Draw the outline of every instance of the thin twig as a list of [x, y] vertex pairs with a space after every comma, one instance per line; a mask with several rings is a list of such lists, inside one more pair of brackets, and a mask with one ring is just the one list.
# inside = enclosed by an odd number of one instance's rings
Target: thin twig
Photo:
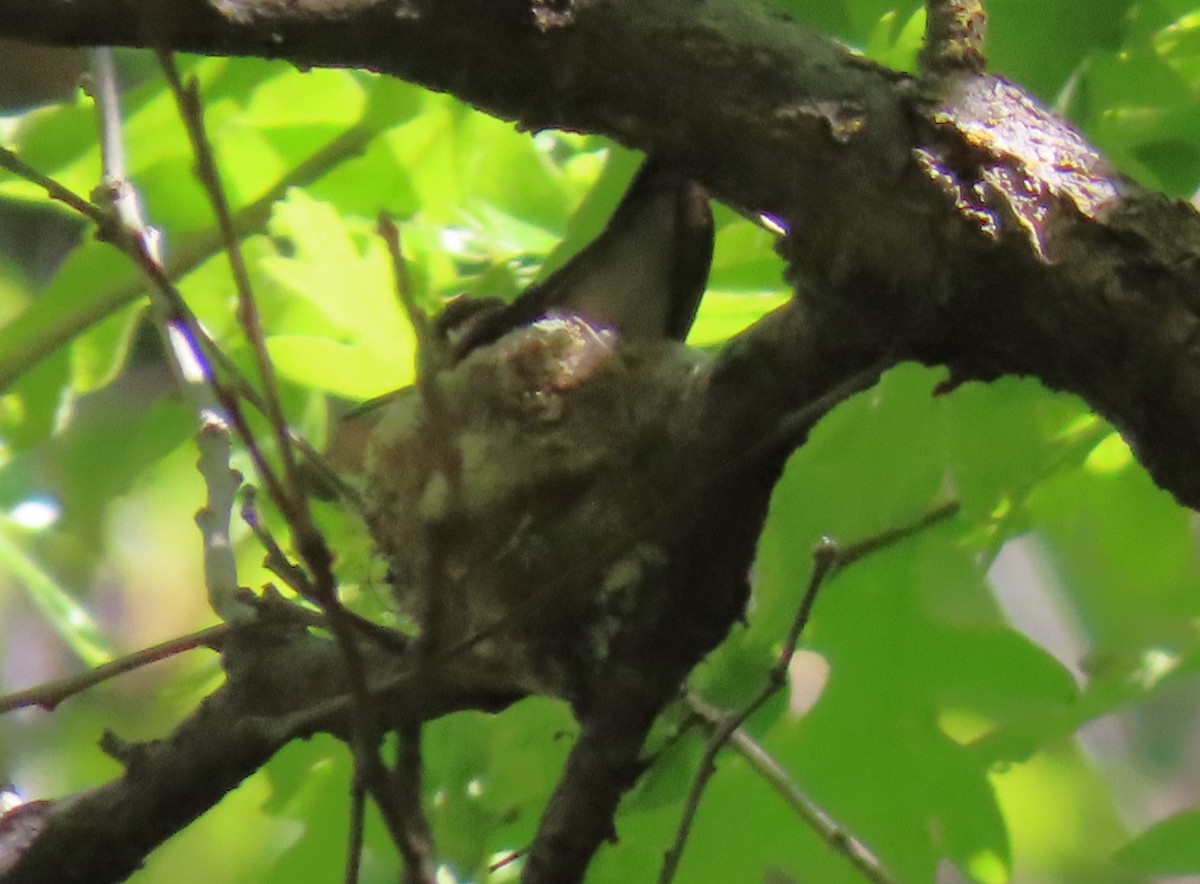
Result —
[[438, 454], [438, 460], [451, 488], [451, 508], [456, 509], [461, 497], [461, 460], [451, 442], [453, 425], [438, 385], [438, 374], [449, 364], [449, 356], [444, 343], [435, 332], [426, 312], [417, 302], [407, 261], [403, 254], [399, 230], [386, 211], [378, 216], [377, 231], [387, 246], [392, 263], [398, 299], [412, 326], [417, 344], [416, 384], [427, 408], [430, 442]]
[[250, 345], [263, 386], [267, 417], [274, 431], [284, 465], [284, 473], [288, 487], [302, 494], [302, 479], [296, 469], [295, 457], [282, 409], [275, 369], [267, 351], [259, 313], [232, 213], [205, 127], [203, 109], [195, 79], [191, 77], [186, 85], [182, 82], [172, 52], [159, 50], [158, 57], [177, 104], [196, 158], [196, 173], [210, 201], [221, 232], [238, 296], [238, 319]]
[[195, 520], [201, 532], [204, 555], [204, 573], [210, 607], [225, 621], [247, 618], [253, 613], [241, 593], [231, 532], [231, 515], [242, 475], [230, 467], [232, 445], [227, 423], [214, 414], [201, 412], [202, 425], [196, 437], [199, 454], [197, 467], [205, 482], [207, 491], [205, 505], [196, 513]]
[[[227, 404], [232, 420], [261, 474], [271, 497], [289, 525], [300, 556], [311, 573], [310, 591], [312, 599], [322, 608], [343, 654], [352, 688], [361, 701], [362, 717], [372, 719], [366, 688], [365, 667], [356, 641], [338, 597], [332, 569], [332, 555], [313, 521], [279, 399], [277, 379], [266, 348], [261, 322], [229, 204], [204, 126], [203, 111], [195, 81], [183, 84], [171, 53], [160, 50], [159, 61], [175, 97], [196, 158], [198, 177], [212, 204], [225, 244], [238, 293], [238, 319], [250, 343], [264, 387], [263, 402], [284, 462], [283, 481], [270, 468], [235, 399]], [[374, 725], [364, 728], [375, 731]]]
[[[959, 509], [958, 502], [949, 502], [934, 509], [912, 524], [890, 530], [843, 548], [830, 538], [822, 538], [814, 551], [813, 568], [809, 582], [788, 632], [779, 658], [768, 672], [763, 686], [740, 713], [725, 716], [713, 727], [685, 805], [675, 840], [666, 853], [659, 879], [660, 884], [668, 884], [673, 881], [707, 784], [716, 771], [715, 758], [744, 723], [787, 683], [788, 669], [811, 615], [819, 591], [826, 582], [842, 569], [877, 551], [900, 542], [954, 515]], [[845, 833], [835, 826], [836, 839], [830, 843], [846, 855], [867, 878], [874, 882], [888, 882], [892, 880], [877, 862], [860, 865], [854, 852], [847, 853], [844, 847]]]
[[492, 874], [518, 861], [524, 857], [528, 851], [528, 847], [523, 849], [511, 852], [495, 862], [488, 867], [488, 873]]
[[85, 199], [51, 178], [42, 174], [19, 159], [14, 152], [6, 148], [0, 147], [0, 166], [45, 190], [50, 198], [64, 204], [91, 221], [102, 230], [111, 227], [111, 220], [100, 207]]
[[230, 624], [221, 624], [169, 640], [109, 662], [83, 673], [0, 697], [0, 715], [19, 708], [35, 706], [51, 711], [64, 700], [122, 674], [200, 647], [219, 649], [221, 643], [235, 627]]
[[[315, 594], [308, 574], [288, 558], [264, 523], [258, 510], [256, 490], [248, 485], [241, 489], [240, 515], [265, 550], [264, 566], [278, 577], [299, 596], [316, 605]], [[343, 608], [351, 626], [361, 635], [371, 638], [377, 645], [398, 654], [409, 653], [412, 643], [407, 636]]]
[[[427, 444], [446, 482], [449, 513], [462, 511], [463, 494], [461, 453], [455, 443], [454, 422], [439, 389], [440, 373], [450, 362], [444, 343], [435, 333], [426, 313], [417, 301], [408, 264], [403, 254], [399, 230], [386, 211], [378, 216], [377, 231], [387, 246], [393, 265], [397, 297], [413, 328], [417, 343], [416, 383], [427, 413], [423, 429]], [[414, 655], [419, 680], [422, 667], [431, 664], [431, 652], [442, 635], [447, 594], [442, 587], [445, 570], [446, 541], [437, 531], [426, 531], [427, 548], [425, 588], [420, 635]], [[410, 862], [406, 856], [406, 866], [411, 870], [421, 857], [415, 851]]]
[[[152, 288], [149, 295], [168, 362], [186, 399], [192, 403], [200, 425], [196, 441], [201, 454], [197, 466], [205, 482], [208, 499], [195, 518], [203, 539], [205, 580], [211, 608], [225, 621], [247, 618], [251, 613], [239, 594], [236, 563], [229, 532], [234, 495], [242, 477], [228, 467], [231, 451], [228, 424], [207, 379], [215, 374], [199, 337], [185, 330], [196, 326], [187, 316], [178, 317], [161, 293]], [[147, 258], [161, 268], [161, 238], [146, 222], [138, 194], [128, 178], [120, 99], [120, 86], [112, 50], [102, 46], [92, 51], [93, 75], [91, 82], [100, 124], [103, 185], [102, 196], [129, 240], [136, 241]]]
[[[840, 853], [868, 880], [880, 884], [886, 884], [892, 880], [875, 855], [862, 843], [818, 806], [794, 781], [774, 757], [742, 728], [738, 727], [729, 734], [728, 743], [773, 790], [784, 799], [801, 820], [827, 844]], [[690, 693], [686, 701], [690, 710], [713, 734], [728, 721], [729, 716]]]
[[671, 848], [665, 853], [663, 866], [658, 880], [660, 884], [668, 884], [673, 881], [707, 784], [716, 771], [715, 759], [732, 734], [773, 696], [785, 683], [787, 666], [793, 655], [800, 635], [809, 618], [818, 591], [834, 567], [838, 553], [836, 544], [828, 538], [822, 538], [813, 554], [814, 563], [812, 573], [780, 658], [768, 673], [766, 683], [757, 696], [738, 714], [725, 716], [710, 736], [701, 759], [699, 768], [686, 801], [677, 834]]
[[[274, 204], [284, 197], [290, 188], [308, 185], [339, 164], [360, 153], [366, 144], [387, 126], [386, 115], [368, 113], [365, 120], [352, 125], [287, 171], [259, 197], [236, 214], [235, 227], [241, 236], [263, 228]], [[133, 283], [120, 283], [106, 291], [98, 301], [62, 319], [53, 329], [43, 329], [29, 340], [8, 340], [6, 358], [0, 361], [0, 388], [6, 388], [22, 373], [54, 349], [141, 295], [142, 289]], [[197, 267], [219, 250], [222, 240], [218, 232], [202, 231], [176, 242], [165, 264], [169, 278], [178, 279]], [[80, 206], [66, 203], [95, 222]], [[0, 166], [32, 180], [17, 170], [0, 162]], [[52, 198], [60, 198], [51, 191]]]
[[408, 264], [403, 254], [399, 229], [387, 212], [380, 212], [377, 221], [377, 231], [386, 244], [393, 266], [398, 300], [413, 329], [417, 344], [418, 359], [417, 364], [417, 378], [420, 385], [423, 376], [427, 380], [445, 365], [446, 359], [445, 348], [434, 331], [433, 326], [426, 312], [417, 301]]
[[[127, 237], [118, 230], [113, 218], [106, 210], [21, 161], [13, 151], [0, 146], [0, 166], [45, 190], [51, 198], [66, 205], [96, 225], [99, 239], [109, 243], [128, 255], [152, 280], [161, 292], [164, 284], [173, 285], [167, 275], [147, 262], [148, 254], [140, 244], [125, 241]], [[263, 415], [270, 415], [266, 401], [240, 373], [201, 327], [189, 308], [180, 300], [173, 304], [173, 310], [190, 330], [187, 337], [197, 343], [199, 352], [218, 365], [225, 376], [230, 378], [237, 393]], [[333, 473], [320, 455], [300, 437], [293, 435], [291, 440], [321, 473], [323, 479], [329, 480], [341, 495], [361, 506], [356, 491], [346, 485]]]
[[[333, 595], [333, 603], [322, 606], [327, 626], [333, 634], [346, 667], [350, 690], [348, 699], [351, 716], [351, 748], [354, 761], [353, 779], [376, 803], [394, 844], [402, 851], [406, 832], [395, 799], [391, 793], [390, 778], [379, 752], [383, 736], [375, 711], [370, 702], [371, 694], [367, 686], [364, 660], [352, 630], [353, 621], [349, 613]], [[345, 709], [346, 705], [342, 699], [323, 706], [320, 712]], [[318, 580], [332, 580], [332, 573], [326, 568], [315, 575]], [[329, 590], [314, 587], [313, 592], [318, 599], [329, 599], [321, 593]]]
[[[179, 344], [195, 357], [195, 364], [221, 405], [237, 423], [240, 419], [239, 431], [250, 436], [250, 430], [238, 406], [237, 396], [220, 382], [206, 356], [206, 349], [201, 342], [205, 337], [158, 257], [156, 248], [144, 225], [137, 221], [129, 227], [112, 207], [106, 208], [83, 198], [53, 179], [44, 175], [21, 161], [9, 150], [0, 147], [0, 166], [44, 188], [51, 197], [68, 204], [97, 225], [97, 238], [109, 243], [130, 257], [154, 285], [151, 294], [161, 295], [165, 321], [171, 324], [171, 330], [180, 337]], [[250, 452], [268, 485], [278, 490], [278, 480], [254, 445]], [[171, 351], [177, 353], [182, 352], [173, 345]]]
[[[291, 578], [291, 585], [320, 607], [341, 654], [349, 683], [352, 715], [350, 745], [354, 761], [354, 777], [373, 798], [398, 849], [403, 851], [404, 827], [389, 786], [389, 776], [379, 752], [383, 736], [377, 713], [372, 705], [365, 664], [354, 630], [356, 620], [343, 606], [337, 596], [332, 569], [332, 556], [322, 537], [312, 525], [307, 497], [301, 496], [294, 501], [286, 501], [284, 514], [309, 569], [307, 573], [290, 562], [262, 527], [256, 516], [248, 521], [267, 547], [268, 558], [280, 574]], [[299, 520], [307, 520], [308, 528]]]
[[[302, 558], [313, 573], [314, 591], [323, 607], [338, 604], [330, 565], [332, 557], [314, 523], [296, 466], [291, 438], [282, 412], [276, 375], [266, 347], [260, 317], [228, 200], [205, 128], [203, 110], [195, 80], [183, 83], [171, 52], [159, 51], [159, 60], [175, 98], [197, 161], [197, 175], [211, 202], [225, 245], [238, 294], [238, 320], [250, 344], [264, 387], [262, 402], [275, 435], [284, 463], [283, 482], [268, 469], [267, 486], [273, 500], [283, 513], [294, 534]], [[265, 462], [247, 426], [244, 440], [258, 464]], [[328, 612], [332, 623], [338, 619], [336, 614]], [[355, 653], [347, 647], [348, 657]]]
[[[98, 47], [92, 50], [93, 76], [91, 80], [93, 95], [99, 117], [103, 183], [110, 191], [107, 198], [124, 228], [143, 237], [149, 235], [137, 195], [128, 179], [120, 103], [120, 89], [112, 48]], [[158, 258], [157, 249], [152, 247], [153, 254]]]
[[308, 573], [289, 559], [262, 520], [257, 505], [257, 494], [254, 487], [248, 485], [241, 489], [240, 497], [241, 501], [240, 514], [243, 521], [253, 532], [266, 554], [263, 564], [301, 597], [313, 603], [318, 604]]
[[[270, 420], [270, 414], [266, 399], [248, 380], [203, 328], [188, 306], [181, 301], [176, 307], [192, 331], [209, 361], [216, 367], [218, 374], [240, 400], [244, 400], [260, 414]], [[335, 491], [337, 495], [356, 511], [361, 512], [364, 506], [359, 492], [340, 477], [327, 462], [325, 457], [313, 448], [309, 442], [298, 434], [289, 430], [289, 439], [294, 449], [300, 453], [322, 482]]]
[[957, 501], [949, 501], [936, 507], [911, 524], [891, 529], [841, 549], [835, 567], [839, 571], [878, 551], [904, 541], [956, 515], [962, 507]]
[[[0, 697], [0, 714], [30, 706], [37, 706], [50, 710], [63, 700], [124, 673], [199, 647], [220, 650], [225, 639], [236, 630], [251, 626], [246, 620], [233, 623], [224, 623], [169, 640], [109, 662], [79, 674]], [[286, 602], [280, 597], [267, 592], [260, 598], [251, 598], [251, 603], [260, 614], [267, 617], [280, 617], [310, 628], [330, 628], [325, 615]], [[356, 622], [364, 634], [373, 637], [380, 646], [399, 653], [406, 652], [408, 642], [404, 637], [360, 617]], [[327, 708], [322, 706], [321, 715], [325, 717], [345, 709], [347, 698], [343, 697]]]

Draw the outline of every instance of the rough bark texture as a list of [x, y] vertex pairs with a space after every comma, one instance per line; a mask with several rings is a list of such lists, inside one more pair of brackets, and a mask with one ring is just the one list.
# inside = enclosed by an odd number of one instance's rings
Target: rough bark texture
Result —
[[227, 647], [229, 683], [212, 695], [169, 739], [138, 745], [121, 745], [111, 734], [105, 737], [104, 748], [126, 766], [125, 775], [101, 787], [57, 802], [49, 813], [44, 831], [14, 867], [0, 877], [6, 884], [53, 881], [71, 884], [124, 880], [141, 866], [149, 852], [210, 808], [292, 739], [330, 727], [338, 716], [321, 713], [321, 703], [338, 699], [345, 691], [337, 648], [300, 630], [264, 623]]
[[[434, 615], [434, 661], [442, 654], [442, 685], [424, 686], [417, 718], [473, 702], [497, 706], [526, 690], [550, 693], [572, 701], [585, 728], [528, 857], [529, 881], [576, 881], [611, 830], [614, 806], [635, 775], [644, 731], [690, 667], [722, 637], [739, 610], [754, 540], [775, 473], [815, 418], [888, 365], [909, 359], [949, 367], [952, 383], [1019, 373], [1080, 396], [1121, 430], [1156, 481], [1193, 509], [1200, 499], [1200, 221], [1191, 207], [1139, 189], [1121, 178], [1075, 133], [1001, 79], [952, 70], [922, 81], [884, 70], [746, 0], [526, 0], [346, 0], [336, 3], [229, 0], [0, 0], [0, 34], [66, 44], [160, 45], [182, 50], [286, 58], [302, 65], [367, 66], [442, 90], [531, 129], [554, 126], [601, 133], [664, 156], [733, 205], [778, 216], [791, 232], [782, 244], [797, 298], [708, 362], [671, 345], [648, 351], [619, 348], [569, 384], [538, 367], [515, 381], [494, 375], [512, 363], [465, 363], [457, 371], [494, 373], [486, 385], [467, 375], [445, 380], [455, 395], [440, 419], [413, 402], [378, 444], [378, 456], [416, 471], [375, 497], [374, 531], [426, 608], [441, 590], [459, 600], [451, 614]], [[275, 742], [250, 740], [220, 769], [216, 755], [204, 783], [232, 784], [297, 730], [280, 725]], [[471, 451], [490, 445], [487, 460], [537, 465], [504, 486]], [[433, 424], [451, 457], [415, 461]], [[98, 849], [74, 852], [97, 864], [83, 880], [114, 880]], [[173, 824], [183, 825], [222, 789], [206, 789]], [[255, 712], [291, 721], [268, 690]], [[78, 836], [52, 822], [42, 840], [60, 846]], [[518, 352], [559, 346], [533, 332]], [[239, 666], [271, 665], [244, 648]], [[131, 771], [115, 790], [145, 789]], [[32, 879], [23, 864], [3, 881]], [[546, 454], [588, 444], [557, 462]], [[206, 728], [203, 710], [182, 730]], [[131, 854], [162, 839], [133, 839]], [[403, 661], [381, 683], [403, 679]], [[597, 414], [607, 435], [596, 441]]]
[[[362, 66], [453, 93], [482, 109], [531, 129], [555, 126], [607, 134], [629, 145], [662, 154], [734, 205], [779, 215], [796, 236], [790, 255], [813, 296], [834, 306], [853, 303], [863, 337], [876, 337], [893, 353], [946, 364], [960, 378], [1026, 373], [1081, 396], [1122, 430], [1156, 480], [1188, 506], [1200, 505], [1200, 475], [1190, 467], [1197, 453], [1200, 393], [1196, 369], [1197, 218], [1192, 208], [1114, 181], [1121, 196], [1090, 213], [1053, 186], [1024, 195], [1054, 216], [1052, 231], [1031, 235], [1027, 221], [1005, 208], [956, 203], [952, 191], [992, 191], [1057, 177], [1076, 162], [1096, 181], [1109, 175], [1076, 135], [1047, 116], [1029, 120], [1025, 139], [996, 139], [986, 131], [988, 107], [1001, 118], [1027, 104], [1017, 89], [982, 87], [958, 93], [887, 71], [751, 2], [678, 0], [541, 2], [457, 0], [347, 0], [338, 4], [187, 0], [130, 4], [106, 0], [0, 0], [0, 34], [62, 44], [163, 45], [187, 51], [285, 58], [302, 65]], [[980, 213], [992, 212], [996, 236], [981, 230]], [[959, 110], [976, 120], [972, 129], [954, 124]], [[1046, 235], [1056, 240], [1049, 252], [1035, 242]], [[1056, 166], [1053, 154], [1063, 144], [1067, 159]]]

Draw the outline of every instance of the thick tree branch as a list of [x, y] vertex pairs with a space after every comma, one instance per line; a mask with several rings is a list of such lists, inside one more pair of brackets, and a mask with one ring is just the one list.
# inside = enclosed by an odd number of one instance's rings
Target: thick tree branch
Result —
[[346, 694], [338, 651], [331, 642], [308, 635], [301, 628], [261, 625], [230, 637], [226, 650], [231, 679], [166, 740], [122, 747], [116, 737], [106, 738], [107, 749], [126, 765], [125, 775], [101, 787], [58, 802], [50, 813], [45, 830], [11, 870], [0, 877], [6, 883], [56, 881], [64, 884], [123, 880], [142, 864], [148, 852], [210, 808], [292, 739], [340, 721], [344, 728], [349, 721], [349, 702], [333, 707], [334, 715], [309, 715], [310, 711]]
[[483, 3], [472, 0], [349, 0], [337, 4], [180, 0], [167, 6], [151, 3], [130, 5], [102, 0], [39, 3], [32, 0], [0, 0], [0, 33], [46, 42], [152, 46], [204, 53], [284, 58], [301, 65], [355, 66], [377, 70], [456, 95], [490, 113], [531, 128], [560, 127], [608, 134], [626, 143], [675, 158], [680, 167], [750, 207], [776, 211], [786, 205], [793, 171], [823, 172], [829, 194], [878, 186], [906, 164], [911, 132], [904, 96], [913, 84], [754, 4], [731, 0], [656, 0], [634, 3], [587, 0], [555, 5], [518, 0]]
[[[1053, 231], [1022, 236], [1027, 221], [1002, 208], [959, 205], [951, 191], [998, 187], [994, 147], [978, 130], [955, 125], [956, 114], [981, 118], [980, 92], [1000, 106], [1022, 101], [1017, 90], [990, 92], [989, 78], [961, 79], [982, 84], [968, 102], [878, 67], [766, 10], [742, 0], [544, 3], [470, 0], [349, 0], [340, 4], [186, 0], [132, 5], [103, 0], [0, 0], [0, 34], [63, 44], [103, 43], [285, 58], [304, 65], [363, 66], [440, 89], [529, 128], [556, 126], [598, 132], [665, 155], [734, 204], [783, 217], [793, 232], [792, 258], [797, 272], [829, 295], [823, 314], [849, 302], [857, 316], [833, 323], [838, 333], [855, 333], [867, 348], [949, 365], [956, 379], [1032, 373], [1051, 386], [1079, 394], [1121, 429], [1155, 479], [1188, 506], [1200, 506], [1200, 475], [1190, 468], [1200, 457], [1200, 370], [1197, 346], [1200, 229], [1193, 210], [1122, 184], [1082, 142], [1070, 146], [1064, 164], [1081, 163], [1094, 183], [1108, 181], [1121, 194], [1101, 211], [1082, 211], [1049, 191], [1036, 198], [1053, 208]], [[1073, 135], [1047, 116], [1030, 119], [1031, 133], [1046, 127], [1049, 149]], [[1031, 180], [1058, 174], [1053, 159], [1018, 156]]]
[[[65, 884], [97, 884], [126, 880], [156, 847], [213, 806], [291, 740], [324, 731], [350, 743], [357, 714], [337, 643], [309, 631], [303, 620], [265, 607], [261, 618], [227, 634], [222, 648], [227, 681], [166, 739], [131, 745], [112, 734], [106, 735], [103, 748], [125, 765], [124, 775], [101, 787], [55, 802], [45, 821], [45, 828], [12, 868], [0, 874], [3, 883], [56, 881]], [[432, 677], [415, 690], [408, 660], [396, 648], [364, 643], [363, 655], [380, 717], [395, 726], [402, 717], [432, 718], [460, 708], [501, 708], [485, 698], [466, 695]]]

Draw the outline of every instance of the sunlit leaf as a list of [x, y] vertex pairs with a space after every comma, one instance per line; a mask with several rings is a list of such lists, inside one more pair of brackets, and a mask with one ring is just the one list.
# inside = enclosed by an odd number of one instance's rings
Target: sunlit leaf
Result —
[[723, 341], [744, 330], [767, 314], [787, 303], [790, 295], [778, 293], [766, 293], [754, 295], [734, 295], [711, 291], [706, 294], [695, 323], [688, 337], [689, 345], [702, 347]]
[[1117, 850], [1115, 856], [1122, 865], [1145, 875], [1158, 876], [1200, 875], [1200, 810], [1192, 809], [1168, 818], [1147, 829]]
[[364, 400], [410, 384], [415, 376], [412, 363], [405, 365], [391, 358], [379, 359], [376, 353], [367, 348], [320, 337], [292, 335], [274, 335], [267, 338], [268, 351], [275, 366], [281, 375], [297, 383], [323, 390], [349, 399]]
[[[273, 327], [280, 331], [271, 346], [281, 361], [280, 370], [302, 383], [312, 383], [327, 372], [327, 380], [319, 386], [344, 392], [353, 389], [373, 396], [404, 385], [412, 378], [414, 337], [398, 303], [393, 273], [382, 241], [367, 230], [358, 237], [334, 209], [295, 190], [277, 208], [272, 223], [273, 233], [290, 241], [295, 257], [279, 255], [261, 260], [259, 267], [278, 286]], [[291, 309], [292, 298], [310, 309], [302, 313]], [[323, 332], [328, 344], [314, 342], [318, 333]], [[313, 327], [318, 316], [321, 328]]]

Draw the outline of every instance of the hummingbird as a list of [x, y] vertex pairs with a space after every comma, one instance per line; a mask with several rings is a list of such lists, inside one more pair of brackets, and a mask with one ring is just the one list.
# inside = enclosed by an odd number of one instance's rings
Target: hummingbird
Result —
[[439, 326], [446, 332], [455, 360], [551, 313], [578, 315], [595, 326], [613, 330], [621, 341], [684, 340], [693, 322], [708, 279], [713, 249], [713, 219], [706, 191], [654, 156], [648, 158], [642, 165], [601, 234], [550, 276], [527, 289], [511, 305], [479, 300], [457, 308], [454, 303], [443, 314]]
[[[495, 298], [472, 299], [463, 296], [451, 302], [435, 320], [434, 330], [446, 347], [451, 365], [511, 332], [552, 314], [579, 316], [593, 326], [612, 330], [620, 341], [684, 340], [695, 318], [708, 279], [713, 249], [713, 218], [706, 190], [654, 156], [645, 160], [601, 234], [541, 282], [535, 283], [509, 305]], [[329, 455], [335, 467], [356, 472], [365, 454], [366, 442], [380, 407], [397, 394], [390, 393], [359, 405], [343, 417], [333, 437]]]

